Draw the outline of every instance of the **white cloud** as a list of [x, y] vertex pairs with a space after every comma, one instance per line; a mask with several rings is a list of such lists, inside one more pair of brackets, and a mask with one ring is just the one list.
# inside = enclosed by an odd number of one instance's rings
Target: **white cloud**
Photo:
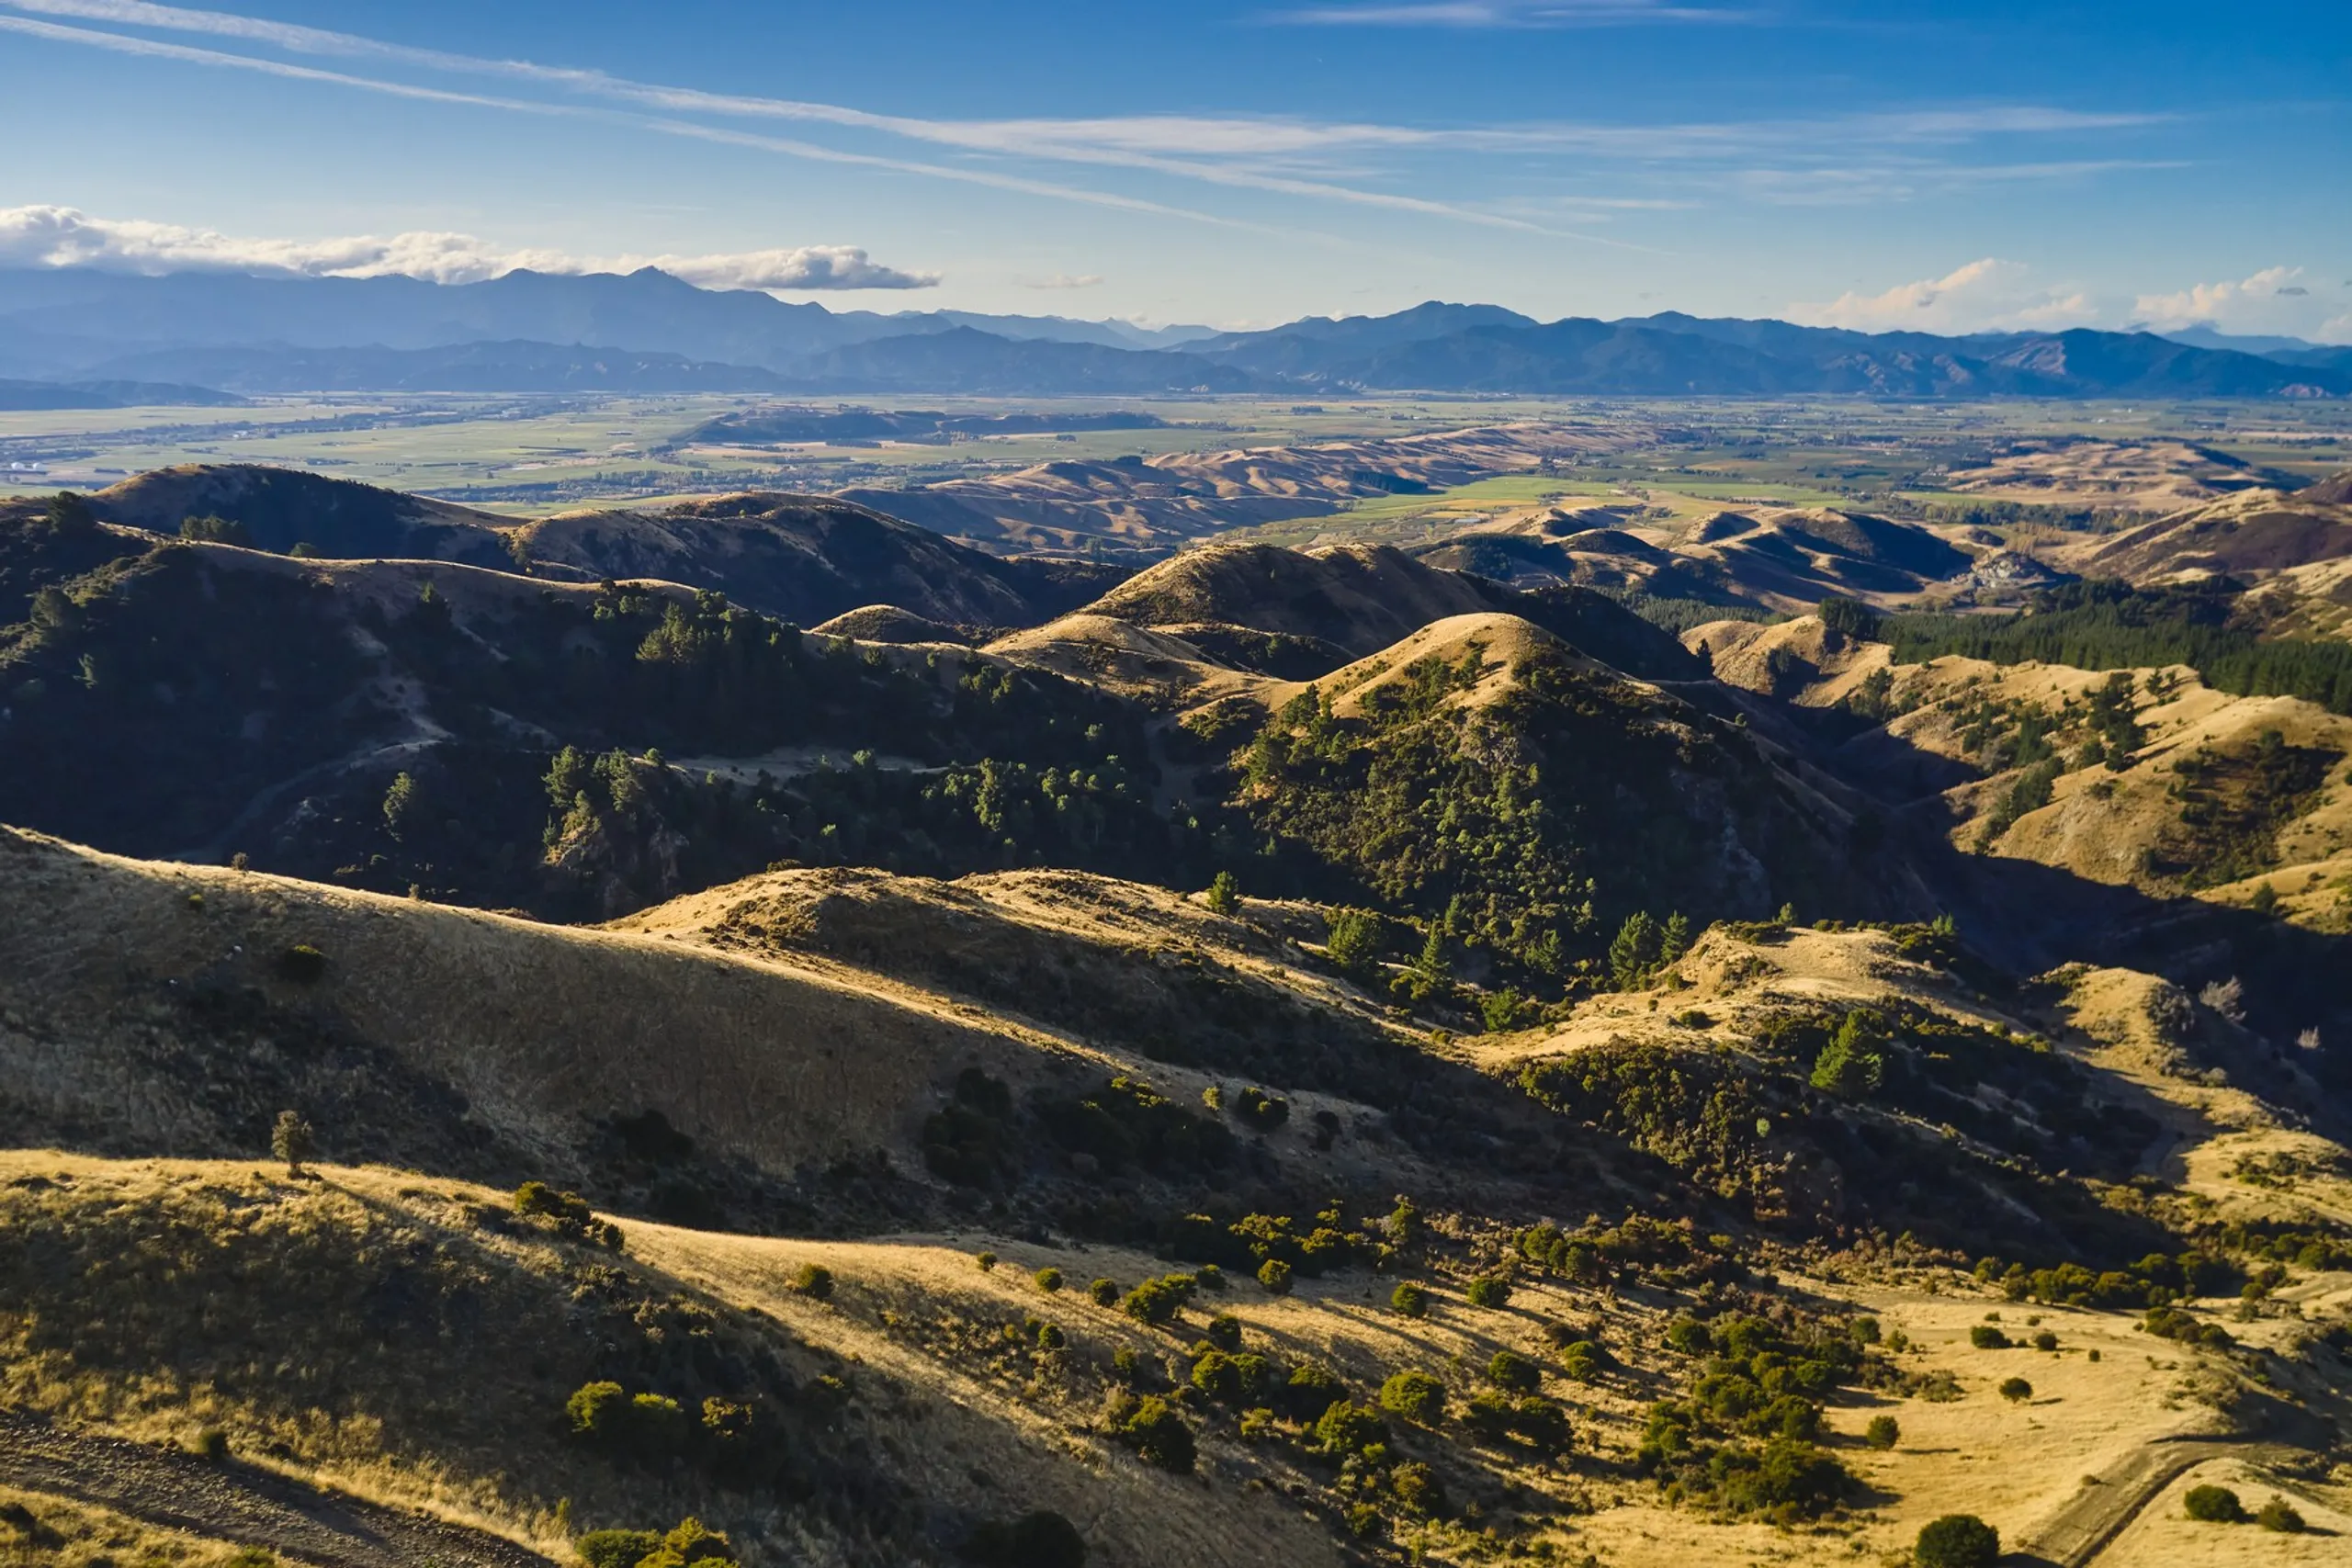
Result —
[[936, 275], [903, 271], [876, 263], [863, 248], [822, 245], [719, 254], [585, 257], [548, 249], [499, 247], [471, 235], [447, 231], [410, 231], [385, 237], [361, 235], [306, 241], [244, 237], [149, 220], [96, 218], [62, 205], [0, 209], [0, 265], [32, 267], [82, 266], [149, 274], [207, 270], [294, 276], [355, 277], [404, 276], [445, 284], [481, 281], [523, 268], [550, 273], [627, 272], [650, 265], [702, 287], [792, 291], [925, 288], [939, 282]]
[[1023, 280], [1023, 286], [1034, 289], [1057, 290], [1069, 290], [1090, 288], [1100, 285], [1105, 280], [1102, 275], [1057, 275], [1044, 278]]
[[2135, 317], [2159, 332], [2202, 324], [2228, 333], [2294, 335], [2338, 341], [2345, 335], [2346, 321], [2324, 321], [2328, 304], [2312, 299], [2309, 287], [2300, 282], [2305, 269], [2277, 265], [2238, 280], [2195, 284], [2178, 292], [2139, 296], [2134, 304]]
[[1997, 330], [2052, 330], [2091, 323], [2098, 312], [2088, 296], [2074, 289], [2037, 288], [2027, 280], [2030, 269], [2021, 263], [1988, 257], [1971, 262], [1939, 278], [1905, 283], [1873, 295], [1849, 291], [1828, 304], [1792, 304], [1788, 309], [1791, 321], [1864, 331], [1912, 331], [1954, 333]]

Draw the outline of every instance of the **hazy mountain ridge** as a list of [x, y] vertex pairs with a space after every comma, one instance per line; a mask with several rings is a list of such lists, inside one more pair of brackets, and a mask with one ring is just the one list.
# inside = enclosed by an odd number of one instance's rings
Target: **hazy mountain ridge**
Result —
[[[1046, 395], [1337, 389], [1723, 396], [1849, 393], [1902, 397], [2347, 396], [2352, 380], [2336, 350], [2286, 350], [2277, 358], [2136, 332], [1983, 334], [1862, 333], [1772, 321], [1712, 321], [1675, 313], [1611, 321], [1574, 318], [1544, 324], [1499, 307], [1429, 303], [1383, 318], [1309, 319], [1263, 332], [1206, 334], [1044, 318], [944, 312], [885, 315], [783, 302], [763, 292], [704, 290], [650, 268], [626, 276], [514, 273], [486, 282], [445, 287], [406, 278], [287, 279], [192, 273], [146, 277], [75, 269], [0, 272], [0, 325], [16, 330], [0, 368], [19, 375], [213, 380], [186, 368], [223, 367], [254, 389], [282, 389], [307, 378], [412, 386], [420, 374], [461, 378], [445, 389], [522, 389], [596, 384], [597, 371], [551, 367], [569, 344], [637, 357], [636, 385], [666, 390], [700, 377], [714, 389], [765, 389], [763, 372], [799, 390]], [[399, 356], [480, 343], [507, 344], [503, 355], [409, 359]], [[322, 350], [380, 350], [356, 359]], [[139, 367], [180, 367], [163, 378]]]

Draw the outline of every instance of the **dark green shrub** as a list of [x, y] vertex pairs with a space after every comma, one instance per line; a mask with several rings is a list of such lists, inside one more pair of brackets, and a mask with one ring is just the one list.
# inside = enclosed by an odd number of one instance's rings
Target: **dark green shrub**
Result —
[[1270, 1258], [1261, 1265], [1258, 1271], [1257, 1278], [1262, 1288], [1270, 1294], [1283, 1297], [1293, 1291], [1293, 1267], [1280, 1258]]
[[1050, 1294], [1060, 1291], [1064, 1284], [1064, 1278], [1059, 1269], [1049, 1266], [1037, 1270], [1034, 1277], [1035, 1282], [1041, 1291]]
[[1142, 1281], [1127, 1294], [1121, 1305], [1125, 1313], [1136, 1321], [1151, 1326], [1162, 1326], [1174, 1320], [1192, 1293], [1193, 1282], [1188, 1276], [1170, 1275]]
[[2297, 1510], [2281, 1497], [2274, 1495], [2255, 1514], [2255, 1522], [2264, 1529], [2282, 1533], [2302, 1533], [2307, 1528], [2306, 1522]]
[[628, 1424], [628, 1402], [626, 1393], [617, 1382], [592, 1382], [577, 1389], [567, 1400], [565, 1411], [570, 1428], [575, 1436], [588, 1438], [606, 1446], [616, 1446], [623, 1440]]
[[964, 1555], [981, 1568], [1082, 1568], [1088, 1557], [1085, 1543], [1078, 1529], [1065, 1516], [1050, 1510], [1038, 1510], [1004, 1522], [984, 1522], [975, 1528], [965, 1544]]
[[1035, 1333], [1035, 1343], [1041, 1350], [1059, 1350], [1067, 1345], [1067, 1337], [1064, 1332], [1058, 1325], [1049, 1322], [1038, 1324]]
[[1666, 1341], [1669, 1348], [1685, 1355], [1699, 1356], [1706, 1354], [1713, 1347], [1713, 1338], [1707, 1325], [1690, 1317], [1677, 1317], [1668, 1324], [1666, 1333]]
[[1173, 1473], [1190, 1473], [1194, 1468], [1197, 1446], [1193, 1433], [1172, 1406], [1157, 1395], [1149, 1395], [1120, 1412], [1114, 1419], [1114, 1435], [1148, 1463]]
[[640, 1562], [640, 1568], [685, 1568], [692, 1564], [710, 1562], [733, 1563], [739, 1559], [731, 1543], [724, 1534], [711, 1530], [697, 1518], [689, 1516], [662, 1538], [659, 1551]]
[[1204, 1339], [1220, 1349], [1229, 1352], [1238, 1351], [1243, 1340], [1243, 1329], [1239, 1319], [1229, 1314], [1220, 1314], [1212, 1318], [1204, 1333]]
[[319, 949], [309, 944], [296, 944], [286, 949], [279, 955], [277, 967], [281, 977], [292, 982], [303, 984], [314, 983], [324, 976], [328, 966], [326, 955]]
[[1592, 1382], [1601, 1375], [1603, 1357], [1600, 1348], [1589, 1340], [1574, 1340], [1561, 1350], [1561, 1368], [1565, 1376], [1577, 1382]]
[[1327, 1369], [1311, 1362], [1304, 1362], [1293, 1369], [1283, 1386], [1283, 1402], [1284, 1407], [1296, 1420], [1312, 1420], [1335, 1402], [1346, 1400], [1349, 1395], [1345, 1384]]
[[662, 1548], [662, 1536], [650, 1530], [606, 1529], [584, 1533], [574, 1540], [573, 1547], [581, 1561], [591, 1568], [634, 1568], [637, 1563]]
[[1775, 1438], [1758, 1451], [1743, 1449], [1720, 1449], [1709, 1459], [1709, 1472], [1723, 1507], [1735, 1514], [1761, 1514], [1780, 1522], [1814, 1518], [1843, 1501], [1853, 1490], [1854, 1477], [1834, 1458], [1802, 1439]]
[[2031, 1343], [2038, 1351], [2053, 1352], [2059, 1348], [2059, 1338], [2053, 1331], [2043, 1329], [2034, 1335]]
[[1428, 1295], [1421, 1286], [1411, 1282], [1405, 1282], [1397, 1285], [1392, 1293], [1391, 1302], [1392, 1307], [1400, 1314], [1410, 1318], [1421, 1318], [1426, 1316], [1428, 1310]]
[[1270, 1133], [1286, 1123], [1291, 1111], [1287, 1100], [1269, 1094], [1258, 1086], [1244, 1088], [1236, 1098], [1234, 1111], [1242, 1121], [1262, 1133]]
[[1939, 1517], [1921, 1528], [1913, 1551], [1914, 1568], [1994, 1568], [2000, 1555], [1998, 1530], [1974, 1516], [1956, 1514]]
[[1107, 1307], [1115, 1305], [1120, 1296], [1120, 1288], [1114, 1280], [1107, 1278], [1097, 1278], [1091, 1282], [1088, 1288], [1089, 1296], [1098, 1305]]
[[1212, 1350], [1196, 1359], [1190, 1374], [1190, 1381], [1193, 1386], [1204, 1395], [1220, 1403], [1231, 1403], [1240, 1395], [1242, 1389], [1241, 1377], [1231, 1358], [1223, 1351]]
[[811, 1262], [802, 1264], [792, 1280], [792, 1290], [814, 1300], [822, 1301], [830, 1299], [834, 1290], [834, 1278], [831, 1269], [824, 1265]]
[[1472, 1306], [1498, 1309], [1506, 1305], [1510, 1298], [1511, 1289], [1508, 1281], [1500, 1277], [1489, 1275], [1472, 1280], [1465, 1292], [1465, 1299]]
[[280, 1112], [272, 1127], [272, 1155], [286, 1165], [289, 1178], [300, 1178], [303, 1165], [316, 1152], [316, 1137], [311, 1124], [295, 1111], [288, 1110]]
[[1327, 955], [1337, 967], [1351, 975], [1367, 976], [1374, 970], [1382, 945], [1383, 925], [1380, 916], [1362, 909], [1334, 908], [1327, 913]]
[[1200, 1265], [1193, 1273], [1196, 1282], [1201, 1289], [1216, 1292], [1222, 1292], [1228, 1288], [1228, 1282], [1221, 1268], [1214, 1263]]
[[2001, 1328], [1990, 1325], [1982, 1324], [1972, 1326], [1970, 1333], [1970, 1341], [1973, 1347], [1978, 1349], [1999, 1349], [2010, 1348], [2011, 1342]]
[[1898, 1421], [1892, 1416], [1879, 1415], [1871, 1418], [1865, 1430], [1865, 1440], [1871, 1448], [1884, 1450], [1894, 1449], [1901, 1438]]
[[1391, 1472], [1390, 1483], [1391, 1490], [1401, 1510], [1409, 1516], [1421, 1518], [1443, 1517], [1450, 1510], [1442, 1482], [1426, 1463], [1410, 1461], [1399, 1465]]
[[230, 1444], [225, 1431], [218, 1427], [209, 1427], [199, 1430], [192, 1444], [192, 1451], [199, 1457], [214, 1463], [225, 1462], [230, 1456]]
[[999, 1261], [998, 1255], [991, 1251], [985, 1250], [976, 1255], [975, 1259], [976, 1266], [983, 1272], [991, 1271]]
[[627, 1418], [628, 1436], [631, 1446], [642, 1456], [652, 1457], [673, 1453], [683, 1448], [692, 1425], [686, 1413], [676, 1400], [651, 1393], [641, 1393], [631, 1397]]
[[2004, 1399], [2013, 1403], [2021, 1403], [2031, 1398], [2034, 1391], [2030, 1382], [2021, 1377], [2011, 1377], [2005, 1380], [1998, 1385], [1997, 1392]]
[[2213, 1484], [2202, 1484], [2192, 1488], [2185, 1495], [2184, 1503], [2187, 1517], [2193, 1520], [2233, 1524], [2245, 1522], [2248, 1517], [2237, 1495], [2232, 1489]]
[[1443, 1421], [1445, 1414], [1444, 1385], [1433, 1376], [1415, 1371], [1402, 1371], [1391, 1375], [1384, 1383], [1379, 1393], [1380, 1408], [1421, 1426], [1436, 1426]]
[[1205, 903], [1213, 912], [1228, 917], [1239, 912], [1240, 903], [1238, 882], [1230, 871], [1221, 870], [1216, 874], [1205, 894]]
[[1331, 1404], [1315, 1424], [1312, 1435], [1315, 1445], [1323, 1452], [1337, 1456], [1361, 1452], [1375, 1444], [1385, 1443], [1387, 1436], [1385, 1426], [1374, 1412], [1343, 1400]]
[[1498, 1350], [1490, 1359], [1486, 1370], [1487, 1379], [1498, 1387], [1515, 1393], [1534, 1393], [1542, 1384], [1542, 1370], [1533, 1362], [1511, 1350]]

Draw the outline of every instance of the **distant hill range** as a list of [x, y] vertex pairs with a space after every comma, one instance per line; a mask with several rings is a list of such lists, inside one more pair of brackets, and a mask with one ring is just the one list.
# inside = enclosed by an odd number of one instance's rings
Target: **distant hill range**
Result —
[[231, 407], [243, 404], [247, 400], [234, 394], [198, 386], [115, 379], [67, 382], [38, 380], [0, 379], [0, 412], [14, 412], [175, 406]]
[[946, 311], [888, 315], [783, 301], [763, 292], [706, 290], [650, 268], [625, 276], [514, 273], [482, 283], [444, 286], [409, 278], [300, 279], [201, 274], [138, 276], [79, 269], [0, 271], [0, 374], [51, 380], [188, 380], [253, 393], [308, 390], [562, 391], [788, 390], [1011, 396], [1418, 391], [1619, 396], [1768, 396], [1833, 393], [1945, 400], [2000, 397], [2352, 397], [2352, 350], [2201, 333], [1876, 333], [1672, 313], [1615, 321], [1575, 318], [1546, 323], [1496, 306], [1430, 303], [1384, 317], [1311, 318], [1251, 333]]

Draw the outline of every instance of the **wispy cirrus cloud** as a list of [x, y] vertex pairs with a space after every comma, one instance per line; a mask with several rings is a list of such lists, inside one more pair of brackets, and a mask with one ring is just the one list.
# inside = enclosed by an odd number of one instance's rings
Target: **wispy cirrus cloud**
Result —
[[[1687, 192], [1777, 204], [1905, 199], [1925, 188], [2065, 169], [2079, 175], [2152, 164], [2091, 159], [2038, 164], [1941, 156], [1986, 139], [2083, 135], [2153, 125], [2165, 116], [2032, 105], [1967, 105], [1765, 120], [1612, 125], [1566, 121], [1434, 127], [1279, 116], [1149, 114], [1088, 118], [944, 118], [886, 114], [842, 105], [636, 81], [589, 69], [453, 53], [271, 19], [134, 0], [0, 0], [0, 9], [123, 27], [202, 35], [302, 56], [365, 61], [547, 89], [550, 96], [508, 96], [324, 70], [295, 62], [0, 15], [0, 28], [88, 45], [462, 105], [541, 114], [594, 114], [665, 134], [971, 183], [1127, 210], [1255, 228], [1196, 209], [1012, 173], [1001, 165], [1012, 159], [1135, 171], [1229, 189], [1252, 190], [1639, 250], [1651, 248], [1578, 229], [1576, 202], [1479, 204], [1399, 188], [1417, 159], [1499, 153], [1576, 162], [1583, 174], [1604, 163], [1655, 187], [1661, 171], [1688, 172]], [[1736, 15], [1649, 0], [1464, 0], [1460, 4], [1327, 7], [1330, 15], [1367, 21], [1384, 16], [1517, 25], [1621, 16], [1664, 19]], [[953, 163], [878, 153], [741, 128], [743, 120], [829, 130], [952, 152]], [[1591, 222], [1608, 198], [1584, 197]]]
[[1429, 3], [1412, 3], [1364, 4], [1308, 6], [1272, 13], [1266, 20], [1285, 25], [1329, 27], [1494, 28], [1563, 28], [1699, 23], [1743, 23], [1763, 19], [1765, 13], [1753, 9], [1672, 4], [1666, 0], [1432, 0]]
[[699, 255], [662, 254], [578, 255], [550, 249], [502, 247], [470, 234], [435, 231], [301, 240], [242, 236], [150, 220], [107, 219], [59, 205], [0, 209], [0, 266], [77, 266], [152, 274], [187, 271], [226, 271], [312, 277], [410, 276], [446, 284], [481, 281], [520, 269], [556, 273], [628, 272], [650, 265], [704, 288], [801, 291], [924, 288], [939, 284], [938, 275], [898, 269], [874, 261], [862, 246], [815, 245]]

